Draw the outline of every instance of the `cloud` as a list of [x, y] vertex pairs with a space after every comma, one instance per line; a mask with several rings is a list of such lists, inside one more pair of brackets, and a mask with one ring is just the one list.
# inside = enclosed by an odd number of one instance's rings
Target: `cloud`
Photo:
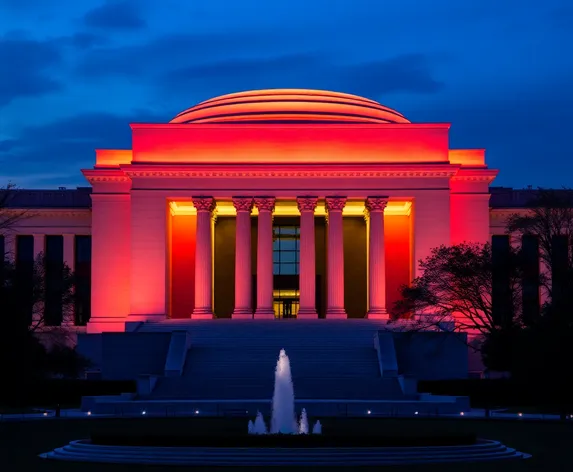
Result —
[[79, 59], [75, 72], [83, 79], [96, 81], [104, 77], [150, 78], [177, 68], [192, 67], [200, 65], [206, 65], [225, 60], [249, 60], [287, 55], [308, 53], [308, 46], [302, 46], [288, 35], [278, 34], [271, 35], [265, 31], [249, 32], [240, 33], [200, 34], [172, 34], [164, 35], [141, 44], [123, 46], [94, 48]]
[[140, 6], [137, 2], [125, 0], [107, 0], [104, 4], [93, 9], [87, 12], [84, 17], [84, 22], [86, 26], [93, 28], [105, 30], [136, 30], [144, 28], [148, 24], [140, 17]]
[[167, 94], [176, 91], [183, 92], [198, 88], [213, 95], [240, 90], [258, 88], [307, 88], [330, 89], [354, 93], [375, 99], [386, 94], [398, 92], [405, 92], [421, 94], [433, 94], [444, 88], [444, 83], [434, 78], [428, 59], [422, 54], [399, 55], [382, 61], [352, 64], [335, 64], [319, 54], [296, 54], [269, 58], [228, 60], [176, 69], [160, 77], [157, 83]]
[[[26, 127], [15, 139], [0, 142], [0, 165], [5, 173], [9, 173], [15, 183], [21, 186], [54, 185], [63, 185], [73, 181], [82, 183], [82, 179], [79, 168], [93, 166], [95, 157], [95, 148], [112, 148], [127, 149], [131, 147], [131, 130], [128, 123], [135, 122], [157, 122], [168, 121], [169, 116], [159, 116], [147, 110], [135, 110], [126, 116], [110, 113], [83, 113], [40, 126]], [[43, 174], [51, 176], [49, 182], [40, 178]], [[8, 146], [1, 145], [8, 141]], [[34, 174], [33, 180], [29, 174]]]
[[17, 141], [12, 139], [7, 139], [9, 140], [1, 140], [0, 143], [0, 153], [6, 152], [9, 151], [17, 145]]
[[95, 46], [99, 46], [107, 41], [105, 37], [85, 32], [76, 32], [69, 38], [69, 42], [75, 47], [82, 50], [91, 48]]
[[346, 73], [341, 74], [345, 78], [347, 91], [374, 97], [396, 92], [431, 94], [438, 92], [445, 86], [444, 82], [435, 79], [427, 56], [420, 54], [404, 54], [385, 60], [365, 63], [346, 67]]
[[17, 98], [31, 96], [39, 96], [61, 90], [63, 85], [49, 75], [53, 67], [58, 65], [61, 61], [61, 57], [55, 43], [23, 39], [9, 39], [0, 37], [0, 64], [2, 64], [2, 73], [0, 73], [0, 106], [5, 106]]

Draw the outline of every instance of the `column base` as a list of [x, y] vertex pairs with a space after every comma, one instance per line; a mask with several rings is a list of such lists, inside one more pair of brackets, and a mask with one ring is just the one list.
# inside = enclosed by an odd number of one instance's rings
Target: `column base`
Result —
[[297, 314], [297, 319], [316, 319], [318, 318], [318, 314], [315, 309], [308, 309], [300, 308]]
[[367, 317], [369, 319], [384, 320], [389, 320], [390, 318], [389, 314], [388, 314], [387, 310], [383, 309], [374, 309], [369, 311], [368, 310]]
[[265, 308], [261, 308], [263, 309], [257, 309], [254, 314], [254, 318], [257, 319], [275, 319], [275, 315], [274, 310]]
[[193, 311], [191, 315], [191, 319], [213, 319], [214, 316], [212, 311], [204, 309], [198, 309]]
[[252, 319], [253, 317], [253, 313], [251, 310], [237, 309], [232, 314], [232, 319]]
[[344, 308], [334, 308], [332, 309], [327, 309], [326, 316], [327, 319], [347, 319], [347, 314]]

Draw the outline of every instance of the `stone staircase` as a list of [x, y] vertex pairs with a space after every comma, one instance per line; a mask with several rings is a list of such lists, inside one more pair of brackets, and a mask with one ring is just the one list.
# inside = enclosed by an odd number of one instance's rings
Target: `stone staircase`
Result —
[[147, 323], [138, 328], [139, 332], [158, 332], [180, 330], [188, 330], [191, 338], [191, 344], [181, 376], [160, 378], [148, 399], [226, 400], [231, 399], [251, 400], [270, 399], [273, 393], [274, 371], [280, 349], [285, 349], [290, 359], [295, 393], [298, 399], [327, 399], [396, 400], [405, 398], [397, 378], [381, 378], [373, 337], [376, 331], [384, 328], [385, 323], [368, 320], [282, 320], [235, 320], [183, 321], [171, 320], [158, 323]]

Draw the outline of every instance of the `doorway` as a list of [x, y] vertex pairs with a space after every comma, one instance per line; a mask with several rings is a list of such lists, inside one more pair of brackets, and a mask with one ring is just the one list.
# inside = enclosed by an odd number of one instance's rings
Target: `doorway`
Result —
[[277, 223], [273, 227], [273, 305], [276, 318], [296, 318], [299, 308], [299, 284], [300, 228], [299, 219], [282, 219], [277, 218]]

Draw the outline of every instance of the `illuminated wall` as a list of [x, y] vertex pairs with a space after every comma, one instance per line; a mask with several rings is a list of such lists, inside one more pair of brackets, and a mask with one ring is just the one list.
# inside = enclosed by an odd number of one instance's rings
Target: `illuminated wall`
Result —
[[[363, 218], [364, 200], [369, 195], [386, 195], [390, 200], [385, 212], [386, 305], [389, 310], [398, 298], [400, 286], [422, 274], [417, 264], [436, 247], [469, 240], [483, 242], [489, 240], [489, 186], [498, 172], [486, 167], [484, 150], [449, 150], [449, 124], [415, 124], [396, 111], [366, 98], [326, 91], [284, 89], [246, 92], [213, 98], [181, 112], [168, 124], [132, 124], [132, 150], [97, 150], [95, 168], [82, 171], [93, 187], [93, 263], [92, 332], [108, 328], [108, 323], [118, 323], [112, 330], [118, 330], [122, 321], [189, 317], [194, 307], [196, 227], [192, 197], [206, 195], [217, 200], [217, 218], [235, 218], [232, 195], [277, 197], [275, 217], [299, 216], [294, 198], [301, 195], [319, 195], [321, 199], [314, 215], [323, 222], [324, 196], [336, 193], [346, 196], [345, 257], [351, 262], [361, 250], [359, 267], [346, 264], [346, 279], [361, 280], [361, 287], [367, 291], [364, 221], [360, 219], [360, 236], [350, 220]], [[233, 302], [230, 289], [221, 295], [220, 284], [233, 285], [233, 273], [219, 274], [215, 263], [214, 298], [226, 297], [225, 303], [215, 302], [228, 316]], [[367, 307], [361, 305], [368, 295], [346, 283], [351, 316], [361, 316]], [[318, 309], [324, 309], [326, 282], [324, 255], [317, 251], [317, 272], [321, 294]], [[232, 257], [234, 245], [227, 237], [225, 245], [215, 237], [215, 257]], [[253, 211], [252, 260], [256, 268], [256, 215]], [[317, 244], [324, 240], [324, 227], [316, 225]]]
[[194, 308], [194, 295], [196, 232], [196, 215], [171, 215], [171, 240], [170, 263], [170, 285], [171, 289], [170, 318], [189, 318]]
[[392, 215], [384, 217], [386, 269], [386, 305], [389, 312], [393, 305], [400, 297], [400, 286], [409, 284], [411, 279], [411, 263], [410, 258], [411, 256], [410, 215]]

